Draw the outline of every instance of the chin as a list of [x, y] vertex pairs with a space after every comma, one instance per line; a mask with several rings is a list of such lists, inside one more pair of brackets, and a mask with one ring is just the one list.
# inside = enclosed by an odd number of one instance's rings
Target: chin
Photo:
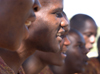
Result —
[[46, 44], [44, 45], [36, 46], [36, 49], [44, 52], [51, 52], [56, 53], [60, 51], [60, 46], [58, 45], [59, 46], [55, 45], [51, 45], [47, 44], [49, 45]]
[[60, 61], [53, 64], [54, 65], [58, 66], [62, 66], [65, 62], [64, 60], [61, 61], [60, 59]]
[[76, 69], [75, 73], [82, 73], [83, 69], [83, 68], [78, 67], [80, 68]]

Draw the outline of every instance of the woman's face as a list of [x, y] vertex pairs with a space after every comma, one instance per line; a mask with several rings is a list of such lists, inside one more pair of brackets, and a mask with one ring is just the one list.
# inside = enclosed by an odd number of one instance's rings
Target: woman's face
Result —
[[76, 33], [69, 35], [69, 40], [71, 41], [71, 45], [68, 46], [68, 50], [66, 54], [67, 54], [67, 56], [65, 60], [65, 64], [67, 68], [68, 66], [68, 70], [70, 70], [74, 72], [74, 73], [77, 72], [81, 72], [83, 70], [83, 66], [86, 64], [87, 60], [88, 59], [86, 55], [88, 51], [87, 50], [85, 47], [85, 41], [82, 36], [80, 33], [80, 35], [78, 34], [74, 34]]
[[95, 42], [95, 38], [97, 33], [97, 27], [95, 23], [91, 20], [87, 20], [85, 23], [85, 28], [83, 32], [82, 30], [82, 33], [86, 43], [86, 45], [85, 45], [88, 50], [91, 50], [89, 49], [93, 48], [93, 43]]

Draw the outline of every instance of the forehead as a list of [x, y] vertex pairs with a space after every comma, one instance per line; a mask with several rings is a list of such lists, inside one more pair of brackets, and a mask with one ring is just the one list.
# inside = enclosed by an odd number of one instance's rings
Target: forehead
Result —
[[70, 35], [68, 35], [68, 36], [71, 42], [71, 44], [75, 44], [79, 42], [83, 43], [84, 45], [85, 43], [85, 41], [81, 33], [77, 34], [79, 33], [74, 33]]
[[48, 3], [46, 4], [51, 3], [63, 3], [63, 0], [39, 0], [41, 4], [42, 3]]
[[46, 7], [51, 8], [53, 9], [51, 10], [56, 9], [63, 9], [63, 0], [45, 0], [44, 4], [45, 3], [46, 3]]
[[84, 31], [82, 32], [89, 32], [96, 33], [97, 31], [97, 27], [96, 23], [91, 20], [87, 20], [85, 23]]

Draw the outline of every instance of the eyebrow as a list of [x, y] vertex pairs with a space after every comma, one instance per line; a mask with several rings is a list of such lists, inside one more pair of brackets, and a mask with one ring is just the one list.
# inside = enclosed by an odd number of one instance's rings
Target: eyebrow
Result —
[[76, 43], [83, 44], [81, 43], [83, 42], [79, 41]]
[[76, 42], [79, 44], [85, 45], [86, 44], [81, 41]]
[[53, 10], [54, 11], [52, 12], [63, 11], [63, 8], [57, 8]]

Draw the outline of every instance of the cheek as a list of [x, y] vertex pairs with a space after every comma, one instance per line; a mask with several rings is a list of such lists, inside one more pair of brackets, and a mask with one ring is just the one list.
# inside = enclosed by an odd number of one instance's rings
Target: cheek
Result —
[[[67, 54], [68, 60], [73, 63], [77, 62], [77, 60], [81, 59], [79, 58], [79, 54], [77, 53], [78, 52], [73, 49], [73, 51], [68, 51]], [[70, 49], [69, 48], [69, 50], [70, 50]]]
[[94, 43], [95, 41], [95, 36], [92, 36], [89, 38], [91, 43]]
[[52, 14], [52, 15], [47, 16], [47, 20], [52, 27], [58, 28], [60, 26], [61, 18], [57, 18], [56, 16]]
[[85, 40], [85, 42], [88, 42], [89, 40], [87, 36], [83, 36]]

